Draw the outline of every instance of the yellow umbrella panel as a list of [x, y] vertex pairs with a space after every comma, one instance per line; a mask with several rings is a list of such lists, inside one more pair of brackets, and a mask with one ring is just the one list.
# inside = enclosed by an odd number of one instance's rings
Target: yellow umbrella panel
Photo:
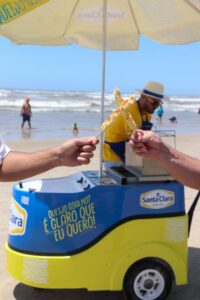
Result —
[[98, 49], [102, 49], [102, 33], [103, 11], [103, 5], [106, 4], [106, 22], [107, 50], [122, 50], [137, 49], [139, 44], [139, 36], [143, 35], [158, 42], [166, 44], [181, 44], [194, 42], [200, 40], [200, 3], [196, 0], [150, 0], [152, 1], [141, 0], [75, 0], [0, 0], [0, 32], [14, 42], [18, 44], [61, 45], [68, 44], [72, 42], [81, 46]]

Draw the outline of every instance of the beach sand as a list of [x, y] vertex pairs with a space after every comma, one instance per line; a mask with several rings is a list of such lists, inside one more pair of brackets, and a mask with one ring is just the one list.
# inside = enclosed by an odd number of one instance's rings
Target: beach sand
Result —
[[[121, 292], [88, 292], [85, 290], [49, 290], [39, 291], [30, 287], [28, 287], [16, 281], [7, 273], [5, 263], [5, 253], [4, 246], [7, 240], [8, 223], [9, 201], [11, 198], [11, 192], [13, 183], [1, 183], [1, 207], [0, 230], [0, 300], [41, 300], [45, 299], [50, 300], [59, 300], [63, 299], [78, 300], [120, 300], [124, 299]], [[172, 291], [168, 299], [171, 300], [184, 300], [188, 299], [197, 300], [200, 296], [200, 214], [200, 202], [195, 211], [192, 227], [189, 239], [189, 281], [188, 285], [179, 287], [173, 287]], [[34, 178], [49, 178], [66, 176], [84, 169], [87, 170], [98, 170], [99, 166], [99, 154], [97, 150], [93, 159], [89, 166], [85, 166], [73, 168], [58, 168], [37, 176]], [[46, 148], [58, 144], [58, 141], [53, 141], [19, 140], [17, 141], [9, 141], [8, 145], [14, 150], [26, 151], [31, 152], [37, 150]], [[200, 152], [200, 136], [178, 136], [176, 139], [176, 148], [190, 155], [198, 157]], [[197, 191], [189, 188], [185, 188], [185, 194], [186, 210], [188, 210], [197, 192]]]

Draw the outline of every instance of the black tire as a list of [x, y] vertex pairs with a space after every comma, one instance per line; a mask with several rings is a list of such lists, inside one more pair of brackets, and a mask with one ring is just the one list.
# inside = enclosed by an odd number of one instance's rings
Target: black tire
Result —
[[40, 292], [46, 291], [48, 289], [36, 287], [33, 287], [34, 290]]
[[173, 278], [171, 273], [165, 266], [158, 262], [153, 260], [147, 261], [142, 261], [132, 266], [128, 271], [125, 277], [124, 284], [124, 291], [126, 295], [129, 300], [163, 300], [167, 297], [170, 292], [172, 285]]

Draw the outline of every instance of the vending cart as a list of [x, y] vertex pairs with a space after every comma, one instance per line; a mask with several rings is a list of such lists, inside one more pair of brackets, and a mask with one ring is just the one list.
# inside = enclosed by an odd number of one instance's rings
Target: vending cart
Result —
[[101, 179], [98, 171], [84, 171], [61, 178], [22, 181], [16, 184], [13, 189], [13, 198], [11, 204], [9, 233], [8, 242], [6, 246], [8, 272], [19, 281], [30, 286], [45, 289], [74, 288], [85, 288], [91, 291], [97, 290], [124, 291], [128, 299], [152, 300], [159, 299], [165, 299], [169, 293], [174, 281], [177, 285], [187, 284], [188, 254], [187, 242], [188, 236], [188, 216], [185, 211], [183, 186], [177, 182], [164, 170], [158, 166], [154, 161], [134, 157], [127, 144], [126, 163], [124, 167], [114, 167], [104, 170]]

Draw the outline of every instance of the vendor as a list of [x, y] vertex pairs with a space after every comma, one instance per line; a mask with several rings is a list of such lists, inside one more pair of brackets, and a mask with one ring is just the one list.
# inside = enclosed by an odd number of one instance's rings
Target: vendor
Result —
[[[145, 130], [151, 130], [153, 124], [151, 123], [152, 115], [154, 112], [162, 102], [164, 95], [164, 87], [161, 83], [155, 82], [148, 82], [145, 86], [141, 93], [140, 98], [136, 101], [135, 97], [131, 97], [126, 101], [122, 100], [120, 104], [125, 106], [123, 107], [129, 106], [129, 111], [138, 128]], [[106, 131], [104, 139], [103, 152], [103, 159], [104, 167], [119, 166], [124, 165], [125, 159], [125, 142], [129, 140], [130, 134], [127, 125], [122, 115], [119, 116]]]

